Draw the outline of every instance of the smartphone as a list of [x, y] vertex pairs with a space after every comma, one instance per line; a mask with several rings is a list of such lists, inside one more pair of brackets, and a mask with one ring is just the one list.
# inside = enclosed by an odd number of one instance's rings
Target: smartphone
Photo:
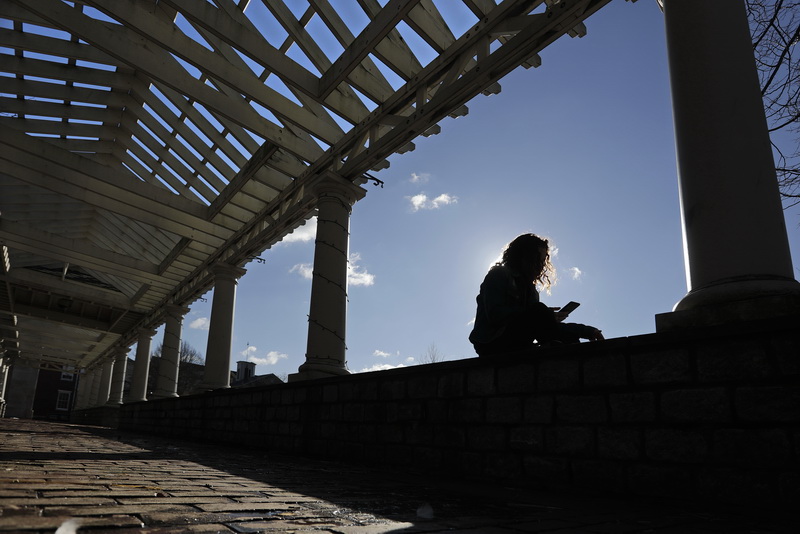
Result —
[[580, 306], [580, 303], [572, 301], [571, 301], [566, 305], [557, 311], [559, 312], [557, 313], [562, 313], [568, 315], [578, 307]]

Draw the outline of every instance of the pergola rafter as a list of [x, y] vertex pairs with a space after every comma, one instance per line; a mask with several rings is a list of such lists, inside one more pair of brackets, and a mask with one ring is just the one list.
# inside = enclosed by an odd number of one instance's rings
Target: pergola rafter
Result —
[[219, 262], [242, 266], [314, 216], [318, 207], [313, 185], [330, 172], [358, 185], [368, 181], [368, 172], [386, 168], [389, 155], [412, 149], [415, 137], [439, 132], [438, 121], [466, 113], [465, 104], [477, 95], [498, 93], [498, 80], [517, 66], [538, 65], [537, 53], [564, 34], [581, 35], [582, 21], [610, 0], [447, 0], [447, 7], [437, 0], [353, 0], [346, 11], [326, 0], [311, 0], [303, 4], [273, 0], [81, 0], [10, 0], [0, 4], [0, 236], [4, 255], [0, 296], [0, 325], [7, 356], [92, 368], [113, 354], [113, 345], [134, 343], [137, 328], [152, 328], [162, 322], [166, 305], [188, 305], [211, 287], [213, 266]]

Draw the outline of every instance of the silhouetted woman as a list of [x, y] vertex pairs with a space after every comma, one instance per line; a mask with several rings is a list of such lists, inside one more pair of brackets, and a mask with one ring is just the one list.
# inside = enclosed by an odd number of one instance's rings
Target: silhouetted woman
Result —
[[480, 287], [475, 323], [469, 338], [480, 356], [524, 350], [533, 347], [536, 341], [540, 344], [563, 343], [578, 343], [580, 339], [597, 340], [603, 339], [601, 331], [593, 327], [575, 323], [562, 323], [566, 315], [549, 308], [540, 301], [537, 286], [549, 289], [554, 272], [550, 259], [548, 241], [534, 234], [521, 234], [505, 247], [501, 260], [490, 269]]

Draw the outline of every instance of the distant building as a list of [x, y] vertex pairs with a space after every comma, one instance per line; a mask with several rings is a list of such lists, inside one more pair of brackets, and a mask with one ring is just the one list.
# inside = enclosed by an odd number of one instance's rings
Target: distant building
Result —
[[70, 413], [74, 405], [78, 379], [72, 368], [65, 366], [61, 368], [46, 369], [18, 364], [11, 367], [6, 393], [6, 406], [5, 417], [13, 417], [29, 419], [40, 419], [58, 421], [69, 421]]
[[231, 381], [231, 387], [252, 387], [279, 384], [284, 382], [274, 374], [259, 375], [255, 375], [255, 371], [256, 363], [245, 361], [237, 361], [237, 370], [233, 375]]

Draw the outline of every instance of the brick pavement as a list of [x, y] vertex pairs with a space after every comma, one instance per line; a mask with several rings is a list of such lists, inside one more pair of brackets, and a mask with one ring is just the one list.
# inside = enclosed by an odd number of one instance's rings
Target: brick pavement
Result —
[[516, 532], [572, 534], [579, 533], [769, 533], [797, 533], [800, 529], [794, 517], [764, 511], [712, 508], [706, 506], [593, 496], [564, 495], [454, 481], [449, 482], [407, 473], [399, 473], [186, 442], [178, 442], [102, 428], [3, 418], [0, 422], [0, 532], [51, 533], [64, 526], [58, 534], [64, 534], [77, 525], [77, 532], [152, 533], [205, 532], [240, 533], [267, 532], [307, 532], [349, 534], [398, 533], [465, 533], [508, 534]]

